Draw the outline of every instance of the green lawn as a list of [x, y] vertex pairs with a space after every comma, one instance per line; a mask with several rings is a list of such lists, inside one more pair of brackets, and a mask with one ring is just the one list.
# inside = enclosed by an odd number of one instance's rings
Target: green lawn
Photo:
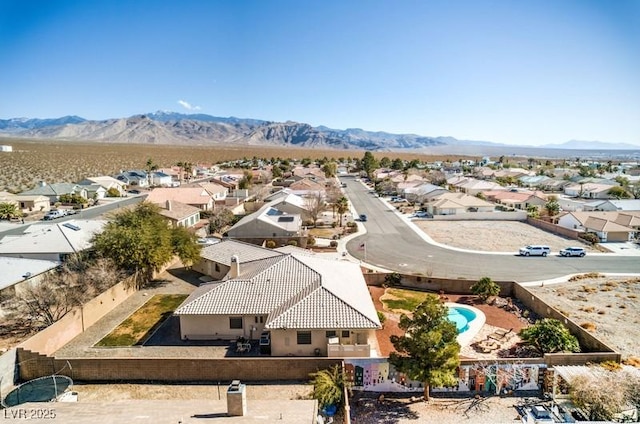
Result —
[[158, 327], [187, 297], [187, 295], [177, 295], [155, 295], [111, 332], [96, 344], [96, 346], [106, 346], [110, 347], [121, 346], [133, 346], [140, 343]]
[[426, 299], [431, 294], [423, 292], [403, 289], [392, 288], [388, 288], [381, 300], [387, 310], [397, 312], [410, 312], [416, 309], [416, 307]]

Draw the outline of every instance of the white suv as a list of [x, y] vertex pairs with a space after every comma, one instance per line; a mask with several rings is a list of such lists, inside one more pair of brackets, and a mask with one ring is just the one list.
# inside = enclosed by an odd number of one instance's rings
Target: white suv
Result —
[[530, 245], [525, 247], [524, 247], [519, 250], [519, 254], [522, 256], [541, 256], [545, 257], [550, 253], [550, 249], [548, 246], [538, 245]]

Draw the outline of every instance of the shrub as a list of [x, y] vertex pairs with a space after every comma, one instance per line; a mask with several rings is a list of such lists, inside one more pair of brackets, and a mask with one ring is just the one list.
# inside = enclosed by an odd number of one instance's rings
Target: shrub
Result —
[[268, 240], [265, 245], [267, 246], [265, 247], [272, 249], [276, 247], [277, 245], [275, 241], [273, 240]]
[[396, 272], [394, 272], [386, 275], [384, 280], [386, 285], [391, 286], [398, 286], [401, 284], [401, 280], [402, 278], [400, 274]]
[[106, 194], [108, 198], [109, 197], [120, 197], [120, 192], [115, 188], [113, 187], [108, 189]]
[[314, 225], [314, 221], [312, 220], [304, 220], [302, 225], [308, 227], [313, 227]]
[[346, 226], [350, 228], [354, 228], [358, 226], [357, 225], [355, 222], [351, 221], [350, 221], [346, 223]]
[[578, 235], [580, 236], [578, 237], [590, 243], [595, 245], [595, 244], [599, 243], [600, 240], [596, 233], [582, 233]]
[[386, 320], [386, 316], [383, 312], [379, 311], [377, 311], [377, 315], [381, 324], [384, 325], [384, 324]]
[[332, 240], [331, 242], [330, 240], [329, 247], [336, 248], [338, 246], [338, 242], [334, 240]]
[[597, 327], [595, 326], [597, 325], [591, 322], [585, 322], [579, 325], [587, 331], [595, 331]]
[[292, 239], [287, 242], [287, 245], [294, 246], [298, 246], [298, 241]]
[[316, 244], [316, 240], [314, 236], [313, 235], [309, 235], [307, 239], [307, 245], [310, 246], [314, 246]]
[[333, 228], [336, 228], [338, 225], [339, 224], [335, 221], [334, 220], [331, 224], [332, 229]]
[[500, 286], [494, 282], [490, 277], [484, 277], [471, 286], [471, 291], [475, 294], [485, 303], [490, 297], [497, 296], [500, 292]]

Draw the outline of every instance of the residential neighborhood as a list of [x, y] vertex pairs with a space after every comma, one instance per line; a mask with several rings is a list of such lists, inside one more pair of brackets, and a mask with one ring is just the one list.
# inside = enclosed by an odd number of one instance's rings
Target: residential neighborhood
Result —
[[[67, 304], [55, 296], [45, 309], [65, 310], [43, 325], [25, 330], [25, 338], [5, 338], [0, 368], [23, 362], [13, 382], [1, 380], [2, 393], [22, 393], [20, 384], [48, 376], [44, 360], [69, 365], [74, 373], [60, 372], [80, 381], [128, 380], [126, 370], [107, 365], [111, 360], [136, 361], [136, 379], [161, 381], [232, 380], [271, 382], [285, 379], [306, 380], [313, 371], [344, 363], [341, 371], [358, 397], [376, 393], [410, 393], [441, 396], [452, 390], [471, 398], [506, 393], [521, 396], [540, 396], [535, 408], [522, 408], [523, 417], [560, 411], [583, 417], [586, 405], [578, 406], [569, 386], [582, 384], [571, 374], [599, 375], [593, 363], [636, 363], [640, 351], [595, 329], [609, 324], [572, 320], [572, 312], [554, 306], [537, 287], [549, 280], [562, 291], [576, 275], [584, 274], [583, 292], [592, 293], [587, 287], [628, 287], [632, 294], [640, 271], [640, 205], [636, 197], [639, 180], [626, 172], [639, 164], [620, 165], [617, 175], [581, 176], [574, 170], [585, 169], [584, 163], [564, 164], [558, 178], [554, 168], [524, 161], [521, 167], [509, 167], [495, 159], [424, 163], [371, 159], [368, 152], [363, 159], [321, 161], [269, 160], [212, 164], [186, 164], [149, 170], [124, 170], [111, 176], [86, 176], [76, 183], [43, 182], [21, 193], [0, 192], [5, 218], [0, 227], [0, 315], [19, 327], [20, 317], [47, 285], [84, 292], [86, 288], [64, 285], [85, 280], [75, 269], [89, 269], [98, 257], [112, 262], [104, 272], [121, 271], [104, 291]], [[445, 311], [441, 322], [455, 322], [456, 332], [449, 344], [457, 346], [452, 384], [427, 386], [405, 367], [401, 354], [415, 355], [400, 341], [414, 338], [408, 319], [431, 301], [430, 313]], [[557, 352], [535, 344], [527, 332], [550, 319], [576, 343]], [[519, 233], [537, 236], [522, 243], [536, 245], [553, 239], [547, 260], [517, 257]], [[139, 334], [127, 322], [169, 300], [172, 304]], [[601, 276], [591, 268], [606, 263], [617, 263], [625, 276], [599, 283]], [[475, 240], [463, 230], [478, 225], [493, 229], [495, 235]], [[494, 285], [488, 302], [472, 283], [487, 280]], [[206, 368], [203, 361], [220, 361], [231, 358], [239, 362], [229, 368]], [[177, 377], [171, 372], [175, 360], [194, 364]], [[637, 410], [621, 408], [614, 416], [637, 417]], [[451, 261], [415, 259], [438, 257], [443, 252], [457, 257]], [[563, 259], [562, 248], [584, 253]], [[623, 365], [628, 379], [636, 378], [631, 365]], [[131, 333], [129, 342], [114, 336], [118, 332]], [[622, 314], [638, 305], [621, 303]], [[153, 361], [167, 361], [159, 372]], [[452, 310], [462, 318], [448, 321]], [[43, 312], [31, 308], [32, 318]], [[79, 361], [94, 364], [82, 369]]]

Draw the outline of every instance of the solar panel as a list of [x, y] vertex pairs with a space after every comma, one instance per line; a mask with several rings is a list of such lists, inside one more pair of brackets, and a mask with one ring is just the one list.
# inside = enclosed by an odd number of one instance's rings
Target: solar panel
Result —
[[292, 222], [294, 221], [294, 217], [292, 216], [282, 216], [278, 218], [278, 222]]

